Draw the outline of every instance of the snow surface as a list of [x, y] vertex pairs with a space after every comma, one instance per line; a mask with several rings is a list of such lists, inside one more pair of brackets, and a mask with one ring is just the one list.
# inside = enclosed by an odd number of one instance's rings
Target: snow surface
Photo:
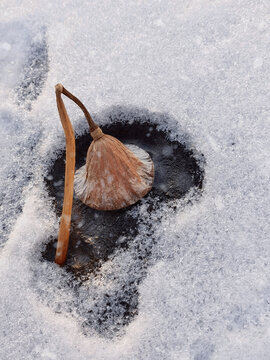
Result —
[[[80, 1], [2, 0], [0, 6], [0, 53], [1, 95], [0, 115], [1, 143], [1, 223], [0, 278], [1, 290], [0, 305], [0, 359], [197, 359], [270, 359], [270, 269], [269, 215], [270, 135], [269, 96], [270, 4], [268, 0], [254, 0], [104, 1]], [[96, 297], [119, 285], [128, 273], [126, 269], [133, 260], [136, 248], [116, 253], [102, 268], [100, 278], [92, 278], [75, 300], [62, 278], [69, 276], [56, 265], [39, 260], [49, 235], [56, 235], [58, 222], [41, 178], [64, 145], [64, 138], [55, 103], [54, 86], [58, 81], [82, 99], [101, 125], [108, 120], [102, 115], [112, 106], [120, 104], [170, 114], [179, 121], [179, 126], [167, 124], [179, 138], [188, 135], [189, 145], [203, 153], [206, 159], [203, 195], [195, 202], [193, 193], [178, 203], [175, 214], [162, 207], [162, 219], [154, 225], [155, 245], [153, 249], [152, 264], [139, 288], [139, 314], [117, 337], [105, 338], [95, 332], [84, 334], [81, 327], [84, 312]], [[86, 128], [82, 115], [73, 104], [65, 102], [77, 133], [82, 133]], [[138, 239], [148, 242], [143, 226]], [[119, 276], [119, 282], [111, 281], [116, 271]]]

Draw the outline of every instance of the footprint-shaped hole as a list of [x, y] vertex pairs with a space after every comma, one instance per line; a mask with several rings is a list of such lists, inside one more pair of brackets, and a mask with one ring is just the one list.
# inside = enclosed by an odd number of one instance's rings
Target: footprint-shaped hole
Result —
[[[117, 211], [98, 211], [88, 207], [75, 197], [73, 206], [71, 234], [67, 261], [64, 269], [73, 275], [78, 287], [83, 285], [93, 273], [97, 274], [103, 265], [119, 249], [126, 250], [131, 246], [140, 232], [140, 224], [145, 221], [138, 210], [142, 204], [146, 204], [148, 214], [156, 211], [164, 202], [172, 205], [172, 212], [176, 200], [181, 198], [192, 188], [202, 189], [203, 171], [193, 152], [178, 141], [170, 141], [169, 130], [161, 130], [157, 124], [151, 121], [151, 116], [141, 118], [127, 111], [110, 114], [111, 123], [102, 127], [104, 132], [116, 137], [125, 144], [133, 144], [142, 148], [150, 154], [155, 164], [155, 179], [152, 190], [144, 199], [128, 208]], [[134, 266], [136, 266], [135, 276], [131, 276], [114, 292], [104, 293], [96, 299], [95, 308], [85, 309], [85, 315], [87, 319], [84, 324], [93, 328], [101, 334], [112, 334], [123, 325], [127, 325], [137, 313], [138, 299], [137, 287], [146, 272], [149, 257], [151, 257], [151, 249], [155, 242], [154, 238], [146, 245], [138, 247], [138, 251], [134, 259]], [[46, 180], [50, 197], [54, 197], [56, 213], [60, 216], [62, 207], [65, 163], [65, 154], [63, 153], [55, 162]], [[87, 150], [91, 141], [91, 135], [87, 134], [76, 138], [76, 169], [84, 164]], [[57, 239], [51, 239], [48, 244], [42, 258], [48, 261], [54, 261]], [[151, 237], [151, 221], [146, 226], [149, 237]], [[133, 116], [132, 123], [129, 121]]]

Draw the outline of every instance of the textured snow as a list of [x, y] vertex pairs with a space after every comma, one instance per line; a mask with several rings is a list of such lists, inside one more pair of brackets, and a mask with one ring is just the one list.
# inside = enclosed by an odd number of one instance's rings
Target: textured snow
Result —
[[[269, 177], [270, 173], [269, 56], [270, 44], [269, 17], [270, 3], [266, 0], [245, 0], [113, 1], [54, 1], [2, 0], [0, 6], [0, 48], [1, 102], [0, 107], [1, 153], [0, 192], [1, 196], [0, 309], [0, 359], [145, 359], [270, 359], [270, 308]], [[103, 337], [93, 330], [84, 334], [81, 327], [85, 312], [97, 298], [121, 285], [130, 272], [140, 271], [132, 265], [136, 258], [136, 245], [125, 252], [120, 251], [102, 266], [100, 278], [91, 278], [76, 298], [64, 280], [70, 275], [54, 264], [39, 261], [49, 236], [57, 233], [58, 222], [41, 178], [64, 145], [64, 138], [55, 103], [54, 84], [62, 83], [85, 103], [100, 125], [109, 119], [102, 115], [113, 105], [131, 106], [172, 115], [179, 122], [163, 124], [159, 116], [160, 126], [172, 130], [172, 137], [187, 138], [189, 146], [204, 154], [206, 161], [203, 195], [196, 200], [192, 192], [177, 204], [175, 213], [164, 205], [150, 220], [154, 223], [153, 234], [149, 239], [143, 223], [136, 241], [143, 248], [154, 237], [153, 255], [145, 277], [139, 287], [139, 314], [117, 337]], [[66, 107], [77, 133], [82, 133], [87, 127], [79, 110], [65, 98]], [[143, 204], [139, 211], [147, 214]], [[117, 272], [118, 282], [112, 281]]]

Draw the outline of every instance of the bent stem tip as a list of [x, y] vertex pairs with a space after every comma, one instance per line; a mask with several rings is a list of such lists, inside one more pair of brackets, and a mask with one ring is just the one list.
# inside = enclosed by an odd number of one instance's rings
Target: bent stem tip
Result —
[[58, 93], [62, 93], [63, 91], [63, 85], [59, 83], [56, 85], [55, 86], [55, 92]]

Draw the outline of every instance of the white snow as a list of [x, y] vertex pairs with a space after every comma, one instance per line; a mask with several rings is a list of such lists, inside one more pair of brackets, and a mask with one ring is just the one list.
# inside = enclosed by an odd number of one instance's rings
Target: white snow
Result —
[[[269, 158], [270, 142], [269, 92], [270, 2], [265, 0], [220, 0], [128, 1], [84, 0], [80, 1], [2, 0], [0, 4], [0, 70], [1, 82], [0, 127], [1, 133], [0, 162], [1, 234], [0, 271], [0, 358], [4, 360], [15, 359], [96, 359], [184, 359], [269, 359], [270, 347], [270, 225], [269, 188], [270, 166]], [[154, 239], [153, 256], [145, 278], [139, 286], [139, 315], [113, 339], [106, 339], [93, 331], [84, 336], [81, 326], [87, 311], [99, 297], [121, 286], [132, 271], [138, 271], [132, 265], [136, 258], [136, 245], [147, 246], [148, 236], [143, 223], [133, 246], [127, 251], [119, 251], [104, 264], [99, 277], [92, 277], [76, 296], [66, 284], [67, 273], [55, 264], [39, 260], [50, 235], [57, 234], [58, 222], [43, 183], [43, 175], [47, 175], [48, 168], [64, 145], [64, 137], [55, 103], [54, 86], [59, 82], [80, 98], [101, 126], [109, 119], [104, 115], [112, 106], [121, 105], [147, 109], [152, 112], [168, 113], [179, 122], [163, 124], [162, 117], [157, 117], [160, 127], [172, 129], [172, 136], [186, 139], [189, 146], [204, 154], [206, 161], [203, 195], [196, 200], [196, 193], [190, 192], [186, 199], [177, 202], [176, 213], [164, 206], [148, 220], [154, 223]], [[16, 89], [31, 78], [41, 81], [33, 66], [31, 50], [47, 41], [49, 70], [39, 95], [33, 100], [19, 96]], [[77, 107], [68, 100], [64, 100], [76, 133], [83, 133], [88, 126]], [[148, 215], [143, 203], [139, 211]]]

